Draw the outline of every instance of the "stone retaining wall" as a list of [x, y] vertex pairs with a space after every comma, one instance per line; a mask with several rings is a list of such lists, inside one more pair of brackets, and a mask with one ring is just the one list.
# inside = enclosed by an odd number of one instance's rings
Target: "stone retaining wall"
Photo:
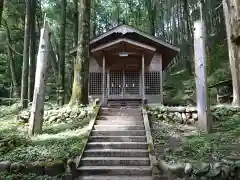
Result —
[[224, 159], [220, 162], [213, 163], [197, 162], [196, 163], [168, 164], [167, 163], [163, 161], [159, 161], [155, 166], [155, 172], [157, 172], [153, 178], [153, 180], [157, 180], [161, 175], [162, 171], [169, 175], [166, 179], [171, 180], [179, 179], [180, 180], [239, 180], [240, 178], [240, 161], [239, 157], [229, 157]]
[[67, 166], [67, 162], [64, 162], [60, 160], [58, 161], [46, 163], [44, 162], [36, 162], [24, 164], [19, 162], [15, 162], [5, 161], [0, 162], [0, 172], [12, 173], [15, 174], [19, 173], [24, 174], [33, 173], [40, 176], [41, 175], [55, 176], [64, 173]]
[[[180, 106], [176, 107], [170, 107], [164, 106], [160, 107], [156, 106], [157, 107], [148, 107], [148, 114], [156, 117], [156, 118], [164, 120], [173, 122], [177, 122], [181, 124], [193, 124], [197, 123], [198, 119], [197, 108], [195, 107]], [[223, 116], [221, 115], [227, 116], [232, 115], [238, 112], [240, 112], [240, 107], [228, 106], [220, 105], [222, 106], [212, 106], [210, 109], [211, 115], [216, 119], [218, 119], [218, 116]]]
[[196, 107], [158, 107], [154, 107], [156, 108], [151, 108], [148, 110], [148, 114], [156, 116], [158, 119], [162, 119], [164, 120], [177, 122], [183, 124], [195, 124], [198, 120], [198, 116]]

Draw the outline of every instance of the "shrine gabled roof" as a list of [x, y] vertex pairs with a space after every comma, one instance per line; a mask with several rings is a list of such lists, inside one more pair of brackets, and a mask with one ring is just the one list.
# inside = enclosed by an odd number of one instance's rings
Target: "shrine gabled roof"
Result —
[[[104, 39], [112, 38], [115, 39], [114, 36], [125, 36], [125, 37], [129, 36], [129, 39], [131, 39], [144, 43], [144, 42], [142, 42], [145, 37], [145, 43], [147, 41], [149, 42], [145, 44], [157, 44], [178, 52], [180, 52], [180, 49], [177, 47], [173, 45], [163, 41], [155, 37], [141, 31], [131, 26], [123, 24], [123, 25], [118, 26], [97, 37], [93, 38], [90, 42], [91, 46], [95, 46], [103, 43]], [[142, 38], [139, 37], [139, 39], [134, 38], [135, 35], [137, 38], [137, 35], [140, 35]], [[130, 38], [131, 37], [133, 38]]]
[[[141, 31], [131, 26], [123, 24], [123, 25], [118, 26], [106, 32], [105, 33], [94, 38], [90, 41], [90, 52], [94, 49], [109, 43], [112, 42], [116, 41], [120, 39], [128, 39], [143, 44], [156, 48], [156, 52], [157, 52], [162, 54], [163, 64], [164, 68], [166, 68], [173, 58], [177, 56], [180, 51], [181, 50], [177, 47], [173, 45], [148, 34]], [[73, 48], [70, 53], [72, 53], [76, 52], [76, 48]]]

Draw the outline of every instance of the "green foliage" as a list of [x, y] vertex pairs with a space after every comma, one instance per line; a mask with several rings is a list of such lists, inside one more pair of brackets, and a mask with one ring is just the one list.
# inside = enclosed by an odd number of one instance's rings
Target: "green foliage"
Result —
[[[161, 124], [153, 133], [154, 145], [160, 144], [165, 146], [168, 146], [171, 151], [166, 152], [165, 156], [166, 160], [171, 161], [178, 161], [182, 162], [187, 161], [197, 161], [202, 160], [206, 162], [217, 161], [223, 157], [232, 156], [240, 156], [240, 143], [240, 113], [236, 112], [236, 108], [228, 107], [218, 107], [213, 109], [213, 115], [215, 120], [213, 127], [213, 132], [209, 134], [205, 134], [200, 132], [194, 132], [194, 128], [188, 128], [179, 124], [175, 123], [167, 122]], [[153, 123], [157, 123], [158, 119], [152, 119]], [[174, 143], [178, 142], [178, 144]]]
[[[45, 163], [61, 160], [65, 162], [68, 158], [75, 157], [82, 151], [83, 145], [86, 140], [87, 125], [89, 122], [89, 116], [88, 112], [90, 112], [89, 107], [83, 107], [76, 112], [85, 111], [86, 115], [81, 118], [72, 118], [75, 120], [63, 121], [59, 122], [59, 121], [50, 123], [46, 120], [43, 124], [43, 134], [37, 136], [29, 137], [27, 135], [27, 125], [23, 124], [19, 124], [14, 116], [18, 113], [17, 109], [14, 104], [14, 106], [7, 108], [12, 109], [8, 111], [4, 116], [0, 117], [0, 161], [7, 160], [14, 162], [20, 162], [24, 163], [37, 161]], [[6, 106], [0, 106], [0, 108], [3, 112], [7, 107]], [[9, 115], [10, 111], [13, 114]], [[71, 109], [74, 111], [75, 108]]]
[[208, 83], [209, 85], [213, 85], [223, 81], [231, 79], [231, 75], [230, 70], [229, 70], [226, 68], [218, 68], [220, 69], [216, 69], [208, 78]]
[[[170, 105], [183, 105], [196, 104], [195, 80], [194, 76], [189, 75], [187, 71], [181, 71], [177, 70], [179, 71], [171, 72], [167, 77], [164, 84], [165, 96], [165, 102]], [[209, 69], [207, 79], [207, 85], [210, 86], [221, 82], [227, 80], [231, 79], [231, 73], [229, 69], [228, 54], [227, 48], [225, 43], [221, 43], [213, 47], [207, 68]], [[208, 93], [210, 104], [215, 104], [217, 95], [217, 88], [209, 88]]]
[[194, 77], [187, 75], [189, 74], [185, 71], [179, 71], [168, 75], [167, 79], [166, 79], [164, 84], [165, 96], [164, 102], [167, 104], [172, 105], [180, 105], [191, 104], [195, 104], [195, 98], [194, 94], [195, 90], [195, 81]]
[[21, 174], [14, 174], [0, 173], [0, 180], [34, 180], [32, 179], [37, 180], [58, 180], [62, 179], [60, 177], [56, 177], [42, 176], [38, 176], [34, 174], [29, 174], [25, 175]]
[[3, 95], [7, 96], [8, 95], [8, 91], [6, 87], [9, 87], [9, 84], [10, 80], [8, 74], [8, 65], [6, 59], [7, 61], [7, 56], [5, 54], [1, 54], [0, 52], [0, 92], [1, 96], [5, 96]]
[[218, 44], [215, 45], [212, 49], [210, 60], [211, 63], [210, 64], [208, 68], [209, 72], [208, 70], [209, 74], [210, 74], [214, 73], [217, 69], [224, 69], [228, 72], [229, 63], [228, 58], [229, 60], [228, 54], [227, 45], [224, 41], [224, 43]]
[[[99, 35], [116, 26], [124, 22], [133, 26], [142, 31], [149, 33], [150, 27], [154, 26], [156, 37], [172, 43], [176, 43], [181, 47], [181, 54], [174, 65], [174, 69], [179, 70], [186, 62], [187, 57], [192, 58], [192, 55], [185, 46], [189, 44], [192, 49], [192, 39], [187, 39], [187, 31], [184, 23], [187, 19], [180, 20], [179, 18], [184, 17], [183, 8], [183, 2], [179, 1], [163, 1], [155, 2], [151, 0], [116, 0], [112, 1], [100, 0], [94, 0], [94, 5], [91, 10], [91, 35], [95, 34]], [[17, 80], [19, 85], [21, 81], [22, 56], [18, 54], [23, 52], [24, 23], [25, 5], [25, 0], [12, 0], [10, 1], [5, 1], [5, 7], [3, 13], [3, 19], [6, 20], [10, 31], [12, 42], [12, 46], [14, 49], [13, 56], [17, 72]], [[211, 48], [209, 66], [209, 74], [212, 74], [215, 70], [226, 66], [222, 62], [228, 63], [227, 44], [219, 43], [218, 38], [222, 28], [222, 22], [219, 23], [219, 19], [222, 20], [222, 12], [221, 8], [217, 8], [221, 2], [217, 0], [215, 1], [206, 1], [204, 15], [214, 18], [207, 18], [206, 27], [212, 31], [207, 33], [215, 35], [208, 38], [212, 41]], [[43, 23], [43, 14], [46, 13], [47, 17], [48, 25], [51, 31], [51, 40], [56, 54], [57, 54], [59, 42], [59, 29], [60, 25], [59, 16], [61, 11], [60, 6], [60, 1], [56, 0], [41, 0], [37, 7], [37, 42], [39, 38], [39, 30]], [[177, 84], [173, 86], [176, 90], [166, 94], [168, 100], [170, 97], [173, 104], [186, 104], [190, 103], [194, 104], [194, 85], [193, 77], [189, 77], [181, 86], [176, 79]], [[9, 71], [8, 54], [4, 44], [0, 49], [0, 94], [5, 97], [9, 97], [9, 91], [11, 84], [11, 77]], [[72, 48], [75, 39], [73, 31], [75, 24], [75, 16], [74, 1], [67, 0], [67, 7], [66, 44], [66, 51]], [[52, 99], [56, 99], [55, 97], [57, 84], [56, 82], [57, 74], [54, 74], [50, 66], [48, 73], [46, 95]], [[198, 0], [188, 1], [188, 16], [193, 18], [188, 19], [190, 26], [192, 26], [194, 21], [199, 18], [199, 9], [197, 7]], [[66, 82], [70, 80], [65, 92], [71, 93], [72, 79], [73, 60], [71, 56], [66, 59]], [[0, 42], [6, 42], [6, 35], [4, 31], [5, 28], [3, 24], [0, 33]], [[154, 22], [152, 22], [150, 17], [154, 17]], [[93, 30], [96, 25], [96, 32], [92, 32]], [[153, 10], [154, 5], [156, 5], [156, 11]], [[177, 43], [172, 40], [177, 38]], [[219, 81], [215, 79], [211, 81]]]
[[[13, 54], [14, 64], [15, 62], [16, 75], [18, 84], [20, 84], [21, 72], [22, 56], [20, 55], [22, 52], [23, 43], [24, 21], [25, 5], [25, 1], [23, 0], [13, 0], [11, 1], [5, 1], [4, 11], [3, 11], [2, 24], [2, 28], [0, 28], [0, 39], [1, 43], [0, 54], [0, 97], [9, 97], [12, 79], [11, 78], [9, 58], [9, 55], [7, 49], [6, 30], [5, 32], [6, 26], [6, 25], [3, 21], [6, 21], [8, 27], [10, 32], [11, 44], [11, 45], [14, 50]], [[19, 53], [15, 53], [15, 51], [17, 52]]]
[[16, 103], [11, 106], [0, 106], [0, 118], [3, 117], [10, 116], [8, 115], [13, 115], [17, 114], [20, 110], [21, 109], [20, 104]]
[[60, 159], [65, 161], [70, 157], [74, 157], [79, 154], [79, 153], [83, 146], [83, 140], [84, 140], [83, 136], [79, 135], [78, 132], [74, 132], [66, 131], [67, 132], [56, 134], [55, 136], [53, 135], [41, 135], [36, 138], [32, 138], [30, 143], [23, 142], [20, 146], [11, 148], [12, 149], [8, 148], [8, 150], [0, 156], [0, 160], [9, 160], [13, 162], [25, 162], [23, 163], [37, 161], [39, 160], [45, 162], [49, 162]]

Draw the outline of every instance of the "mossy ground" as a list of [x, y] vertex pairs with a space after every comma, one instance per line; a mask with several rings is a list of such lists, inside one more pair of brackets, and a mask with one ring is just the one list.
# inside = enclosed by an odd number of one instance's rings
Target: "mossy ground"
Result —
[[37, 176], [33, 174], [29, 174], [25, 175], [21, 174], [14, 174], [0, 173], [0, 180], [58, 180], [62, 179], [60, 177], [56, 177], [42, 176]]
[[[86, 134], [87, 130], [87, 126], [89, 122], [89, 118], [86, 116], [83, 118], [69, 118], [68, 120], [52, 122], [50, 123], [47, 121], [43, 123], [43, 132], [41, 135], [30, 137], [27, 135], [27, 131], [28, 125], [23, 123], [19, 123], [16, 119], [17, 114], [19, 113], [19, 109], [16, 104], [11, 106], [0, 106], [0, 161], [9, 160], [13, 162], [29, 163], [39, 161], [37, 162], [45, 164], [47, 163], [56, 162], [60, 160], [65, 162], [69, 158], [74, 157], [80, 153], [84, 143], [87, 139]], [[21, 179], [19, 175], [9, 175], [4, 179]], [[88, 111], [87, 107], [81, 107], [83, 111]], [[31, 175], [29, 175], [29, 179], [31, 179]], [[28, 175], [24, 178], [27, 179]], [[7, 143], [3, 142], [7, 140]], [[36, 179], [42, 179], [40, 177]], [[3, 175], [0, 177], [4, 177]]]
[[209, 134], [205, 134], [199, 131], [197, 127], [177, 124], [178, 123], [165, 122], [156, 118], [151, 118], [152, 122], [152, 130], [156, 154], [158, 158], [162, 158], [168, 161], [181, 162], [189, 162], [196, 161], [215, 162], [227, 156], [240, 156], [240, 113], [226, 113], [226, 110], [222, 109], [214, 113], [215, 118], [217, 115], [217, 120], [214, 121], [213, 131]]

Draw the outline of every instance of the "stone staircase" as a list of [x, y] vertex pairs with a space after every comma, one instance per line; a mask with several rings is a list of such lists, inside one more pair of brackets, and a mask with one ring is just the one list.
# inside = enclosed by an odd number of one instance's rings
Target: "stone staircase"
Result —
[[151, 169], [147, 143], [146, 139], [144, 123], [140, 106], [131, 104], [131, 106], [119, 106], [113, 105], [101, 108], [99, 117], [98, 116], [90, 137], [79, 165], [78, 170], [80, 175], [76, 180], [151, 180]]

